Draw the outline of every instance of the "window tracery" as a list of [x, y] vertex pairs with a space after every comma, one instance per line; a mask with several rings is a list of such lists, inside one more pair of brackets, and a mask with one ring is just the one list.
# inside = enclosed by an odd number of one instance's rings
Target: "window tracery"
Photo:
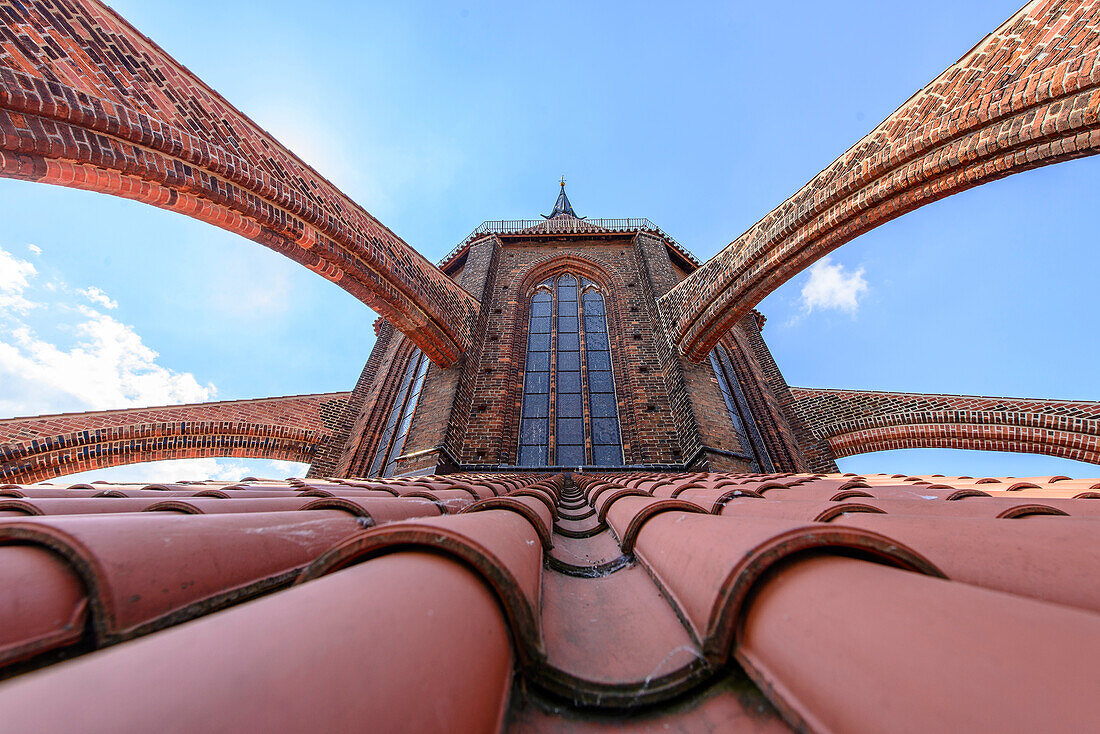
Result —
[[594, 281], [567, 273], [539, 283], [531, 300], [528, 322], [526, 362], [517, 464], [521, 466], [617, 466], [624, 462], [604, 296]]
[[391, 477], [396, 466], [397, 459], [401, 456], [430, 361], [418, 348], [414, 348], [408, 358], [408, 362], [375, 453], [368, 476]]
[[757, 472], [775, 472], [774, 466], [744, 394], [743, 390], [729, 354], [723, 345], [718, 344], [709, 356], [710, 361], [718, 382], [726, 406], [743, 454], [751, 459], [751, 468]]

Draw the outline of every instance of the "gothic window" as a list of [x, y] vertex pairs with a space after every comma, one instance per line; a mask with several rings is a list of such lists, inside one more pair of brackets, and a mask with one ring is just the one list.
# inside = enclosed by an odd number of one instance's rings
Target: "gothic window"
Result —
[[754, 471], [774, 472], [774, 466], [768, 454], [762, 437], [750, 409], [731, 359], [726, 349], [720, 343], [709, 355], [710, 362], [717, 378], [734, 430], [741, 445], [741, 453], [751, 459], [751, 466]]
[[531, 302], [520, 432], [518, 464], [522, 466], [622, 466], [623, 458], [604, 298], [593, 281], [565, 274], [539, 284]]
[[414, 349], [410, 355], [384, 429], [375, 452], [374, 458], [368, 475], [388, 477], [392, 476], [397, 460], [401, 456], [430, 361], [423, 354], [419, 349]]

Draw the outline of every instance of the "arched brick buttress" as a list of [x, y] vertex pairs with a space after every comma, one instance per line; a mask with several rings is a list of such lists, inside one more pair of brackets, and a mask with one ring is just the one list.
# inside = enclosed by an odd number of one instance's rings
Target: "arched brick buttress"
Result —
[[911, 448], [949, 448], [1002, 451], [1041, 454], [1100, 464], [1100, 402], [818, 389], [792, 387], [793, 408], [817, 438], [826, 442], [836, 457], [885, 450]]
[[203, 220], [269, 247], [336, 283], [405, 332], [434, 361], [444, 367], [454, 364], [466, 349], [478, 307], [476, 299], [132, 26], [97, 0], [0, 0], [0, 176], [120, 195]]
[[1095, 0], [1040, 0], [1030, 2], [802, 188], [660, 299], [662, 314], [683, 355], [696, 362], [703, 360], [720, 338], [769, 293], [820, 258], [863, 233], [916, 208], [958, 192], [1018, 172], [1096, 153], [1100, 146], [1100, 3]]
[[263, 458], [310, 463], [320, 443], [333, 431], [349, 393], [328, 393], [320, 394], [133, 409], [62, 414], [0, 420], [0, 483], [31, 483], [73, 473], [147, 461], [215, 457]]

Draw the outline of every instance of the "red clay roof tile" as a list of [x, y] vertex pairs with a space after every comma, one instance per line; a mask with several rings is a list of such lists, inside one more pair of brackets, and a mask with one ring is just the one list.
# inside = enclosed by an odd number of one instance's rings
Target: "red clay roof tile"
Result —
[[984, 731], [1087, 731], [1095, 726], [1097, 708], [1090, 687], [1100, 671], [1100, 615], [1055, 604], [1049, 604], [844, 557], [816, 555], [784, 566], [760, 585], [746, 611], [736, 645], [736, 657], [792, 724], [811, 731], [877, 732]]
[[17, 543], [47, 548], [65, 558], [87, 588], [95, 635], [100, 644], [112, 643], [200, 614], [287, 582], [322, 551], [362, 528], [357, 520], [342, 512], [316, 513], [295, 512], [189, 516], [170, 513], [136, 513], [38, 517], [0, 523], [0, 559]]
[[87, 599], [81, 579], [62, 558], [45, 549], [31, 546], [8, 546], [0, 549], [0, 587], [3, 591], [0, 601], [0, 667], [29, 658], [46, 651], [76, 643], [83, 637], [87, 613]]
[[546, 661], [531, 673], [533, 680], [543, 687], [580, 705], [622, 706], [631, 703], [637, 705], [669, 697], [692, 686], [707, 667], [691, 637], [643, 568], [634, 565], [592, 578], [576, 577], [554, 572], [544, 574], [542, 620]]
[[1100, 612], [1100, 554], [1095, 551], [1100, 528], [1096, 520], [1064, 517], [1037, 517], [1024, 521], [970, 518], [901, 516], [881, 514], [849, 514], [836, 518], [832, 523], [862, 528], [888, 537], [913, 549], [935, 564], [952, 580]]
[[[1030, 596], [1092, 616], [1100, 608], [1090, 556], [1100, 502], [1064, 498], [1087, 490], [1071, 479], [1006, 493], [1009, 483], [979, 485], [995, 496], [975, 493], [975, 480], [940, 477], [938, 490], [921, 477], [900, 486], [897, 478], [802, 475], [636, 474], [562, 477], [451, 475], [365, 482], [337, 481], [176, 484], [158, 490], [126, 485], [73, 490], [19, 486], [9, 492], [61, 495], [0, 501], [0, 538], [40, 545], [0, 545], [0, 560], [23, 552], [34, 576], [59, 582], [30, 585], [24, 599], [40, 613], [0, 625], [0, 655], [43, 660], [46, 649], [79, 650], [85, 614], [91, 614], [99, 644], [109, 643], [264, 593], [297, 574], [297, 587], [18, 681], [20, 686], [0, 687], [0, 705], [10, 695], [45, 696], [36, 679], [64, 689], [117, 665], [150, 665], [158, 653], [224, 681], [213, 653], [242, 621], [264, 630], [294, 605], [325, 603], [296, 634], [318, 640], [336, 669], [423, 682], [402, 667], [487, 665], [490, 682], [473, 693], [448, 678], [431, 689], [460, 720], [495, 726], [502, 713], [513, 668], [525, 684], [512, 692], [508, 725], [517, 730], [602, 729], [612, 723], [599, 711], [642, 707], [628, 725], [686, 731], [723, 722], [770, 732], [786, 726], [735, 669], [725, 667], [734, 655], [791, 723], [878, 723], [819, 677], [835, 661], [811, 648], [794, 671], [784, 656], [806, 628], [823, 629], [807, 599], [832, 573], [855, 579], [867, 574], [924, 585], [970, 634], [986, 634], [968, 590], [998, 589], [1026, 619]], [[372, 642], [370, 659], [342, 660], [361, 643], [318, 630], [337, 585], [343, 594], [367, 594], [378, 616], [402, 609], [401, 622]], [[802, 602], [793, 637], [777, 639], [760, 605], [793, 604], [767, 592], [787, 576], [796, 580]], [[317, 660], [297, 640], [256, 637], [240, 650], [242, 670], [252, 670], [275, 643], [295, 660]], [[479, 628], [494, 616], [504, 643], [491, 653], [451, 634], [455, 618]], [[426, 578], [438, 625], [406, 623], [408, 590]], [[950, 661], [950, 652], [918, 615], [903, 629], [922, 631], [906, 654]], [[223, 708], [234, 716], [257, 717], [252, 684]], [[871, 606], [882, 603], [880, 589], [844, 586], [840, 594]], [[313, 694], [329, 705], [359, 710], [338, 685]], [[438, 642], [414, 660], [408, 636], [438, 634]], [[395, 723], [415, 720], [397, 701], [377, 703]], [[876, 650], [896, 650], [885, 628], [870, 630]], [[933, 585], [890, 566], [951, 578]], [[176, 685], [205, 686], [201, 675], [187, 673]], [[167, 688], [152, 698], [174, 712]], [[845, 705], [817, 699], [820, 685]], [[31, 519], [15, 512], [66, 512]], [[193, 659], [179, 652], [192, 647], [204, 652]], [[469, 614], [486, 600], [494, 611]], [[0, 573], [21, 573], [15, 561]], [[180, 721], [199, 722], [201, 710]], [[87, 497], [106, 491], [123, 497]], [[926, 727], [935, 717], [912, 719]], [[678, 709], [663, 706], [675, 695]]]
[[513, 663], [507, 626], [492, 592], [463, 564], [429, 553], [400, 551], [209, 617], [13, 681], [0, 688], [5, 727], [15, 731], [70, 731], [76, 721], [86, 734], [104, 734], [127, 730], [188, 734], [201, 731], [260, 731], [272, 733], [311, 731], [496, 731], [501, 724], [511, 684]]

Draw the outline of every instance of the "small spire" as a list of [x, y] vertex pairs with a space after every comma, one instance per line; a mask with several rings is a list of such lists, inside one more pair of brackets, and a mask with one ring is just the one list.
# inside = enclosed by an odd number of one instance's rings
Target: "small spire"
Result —
[[550, 215], [543, 215], [544, 218], [549, 219], [558, 216], [565, 215], [576, 218], [579, 218], [573, 209], [565, 191], [565, 177], [563, 174], [559, 182], [560, 186], [560, 191], [552, 211]]

